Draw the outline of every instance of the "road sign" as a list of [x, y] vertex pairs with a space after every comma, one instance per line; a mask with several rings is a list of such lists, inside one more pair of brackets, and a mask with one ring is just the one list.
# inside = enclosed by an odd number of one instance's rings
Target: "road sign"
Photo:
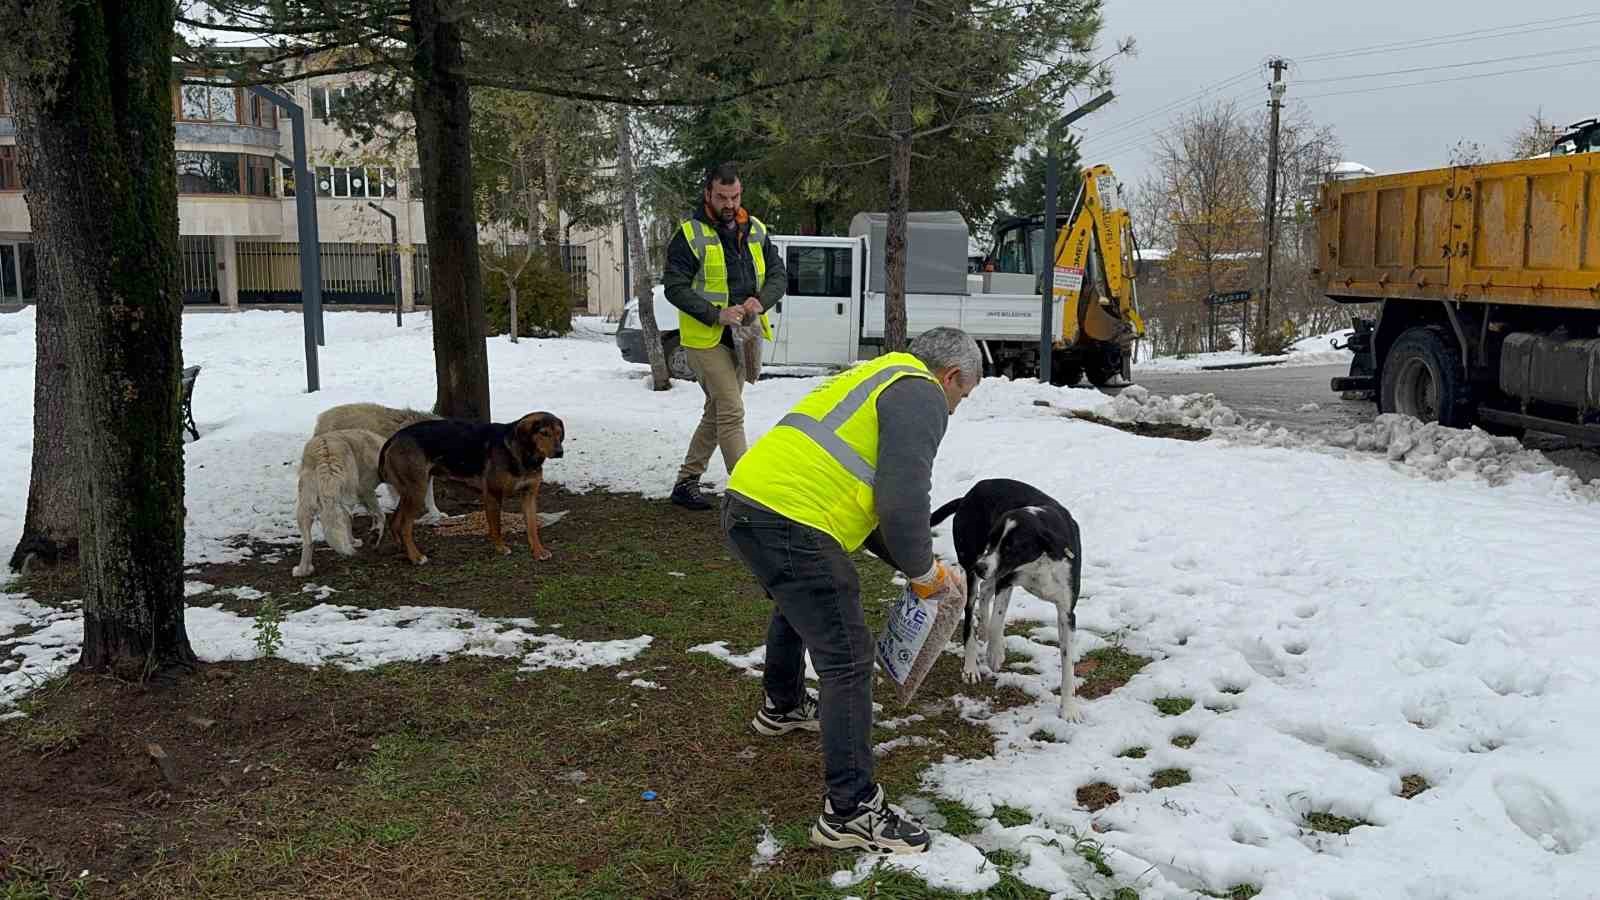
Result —
[[1251, 290], [1243, 290], [1234, 292], [1216, 293], [1207, 296], [1204, 300], [1205, 304], [1212, 306], [1242, 303], [1249, 301], [1253, 295]]

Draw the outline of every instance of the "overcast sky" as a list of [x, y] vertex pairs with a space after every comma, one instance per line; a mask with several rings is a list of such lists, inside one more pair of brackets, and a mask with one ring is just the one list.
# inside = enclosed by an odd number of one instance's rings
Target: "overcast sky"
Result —
[[[1280, 54], [1296, 64], [1286, 74], [1286, 102], [1301, 104], [1317, 123], [1330, 125], [1343, 143], [1345, 159], [1363, 163], [1382, 173], [1445, 165], [1451, 147], [1461, 138], [1479, 142], [1490, 159], [1503, 158], [1508, 137], [1537, 109], [1561, 126], [1600, 114], [1600, 6], [1568, 3], [1503, 4], [1479, 0], [1352, 0], [1314, 4], [1299, 0], [1107, 0], [1103, 43], [1109, 47], [1126, 35], [1137, 39], [1137, 55], [1114, 63], [1115, 102], [1079, 121], [1085, 164], [1110, 163], [1125, 183], [1137, 184], [1147, 172], [1153, 135], [1170, 127], [1176, 113], [1197, 103], [1236, 97], [1243, 108], [1265, 108], [1268, 58]], [[1349, 77], [1423, 67], [1428, 70], [1372, 78]], [[1488, 78], [1484, 74], [1535, 67], [1551, 67]], [[1399, 86], [1441, 79], [1467, 79], [1408, 87]], [[1347, 54], [1393, 44], [1405, 45], [1355, 55]], [[1365, 90], [1337, 97], [1313, 95]]]

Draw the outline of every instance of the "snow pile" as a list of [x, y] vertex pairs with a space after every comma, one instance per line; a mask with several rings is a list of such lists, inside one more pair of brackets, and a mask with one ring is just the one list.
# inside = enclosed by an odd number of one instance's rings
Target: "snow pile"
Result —
[[782, 844], [771, 831], [769, 823], [764, 823], [761, 834], [750, 860], [751, 875], [761, 874], [772, 866], [783, 849]]
[[1133, 371], [1148, 373], [1198, 371], [1214, 367], [1265, 365], [1292, 367], [1349, 364], [1354, 354], [1346, 349], [1334, 349], [1333, 342], [1337, 341], [1341, 347], [1353, 333], [1353, 329], [1344, 329], [1332, 333], [1304, 338], [1291, 343], [1285, 355], [1262, 355], [1234, 350], [1192, 354], [1184, 357], [1160, 357], [1134, 362]]
[[1230, 408], [1218, 402], [1214, 394], [1192, 394], [1167, 397], [1152, 394], [1143, 386], [1131, 385], [1123, 390], [1113, 399], [1094, 411], [1101, 416], [1118, 422], [1158, 424], [1173, 424], [1214, 430], [1239, 425], [1242, 419]]
[[[649, 635], [623, 640], [591, 642], [529, 631], [537, 626], [532, 619], [481, 617], [469, 611], [450, 608], [409, 606], [377, 610], [323, 604], [286, 614], [280, 626], [283, 639], [274, 656], [312, 667], [331, 664], [350, 670], [368, 669], [390, 663], [441, 660], [457, 654], [519, 659], [519, 671], [534, 672], [550, 668], [585, 669], [597, 666], [616, 666], [641, 654], [654, 640]], [[41, 681], [65, 671], [79, 656], [83, 628], [81, 611], [53, 610], [23, 598], [0, 594], [0, 627], [22, 614], [29, 617], [22, 625], [40, 629], [15, 640], [0, 641], [7, 657], [0, 661], [0, 707], [10, 704]], [[191, 644], [199, 658], [208, 662], [253, 660], [262, 656], [256, 641], [255, 618], [214, 607], [189, 606], [184, 619]]]

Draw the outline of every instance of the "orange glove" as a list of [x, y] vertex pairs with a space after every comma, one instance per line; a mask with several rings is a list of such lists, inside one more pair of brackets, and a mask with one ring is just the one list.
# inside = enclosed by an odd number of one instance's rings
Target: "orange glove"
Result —
[[911, 580], [911, 588], [919, 598], [924, 599], [953, 592], [965, 596], [965, 586], [963, 580], [957, 578], [952, 570], [941, 561], [935, 560], [933, 567], [926, 574]]

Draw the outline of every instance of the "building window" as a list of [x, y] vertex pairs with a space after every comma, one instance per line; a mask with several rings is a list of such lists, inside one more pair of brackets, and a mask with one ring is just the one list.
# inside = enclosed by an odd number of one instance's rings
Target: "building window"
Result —
[[850, 248], [838, 247], [790, 247], [787, 252], [788, 296], [846, 297], [850, 295], [852, 270]]
[[239, 88], [201, 84], [181, 84], [179, 88], [179, 118], [183, 121], [241, 123], [239, 97]]
[[319, 166], [316, 170], [318, 196], [340, 198], [393, 198], [397, 196], [397, 169], [385, 166]]
[[294, 171], [291, 167], [285, 166], [281, 168], [281, 184], [284, 197], [290, 198], [295, 196], [295, 184]]
[[313, 119], [327, 120], [339, 114], [352, 93], [354, 89], [349, 85], [337, 87], [311, 87], [312, 115]]
[[12, 114], [9, 93], [9, 87], [7, 83], [4, 79], [0, 79], [0, 116], [8, 116]]
[[180, 194], [225, 194], [273, 197], [272, 172], [273, 162], [270, 158], [251, 154], [222, 153], [195, 151], [176, 151], [178, 189]]
[[270, 100], [256, 95], [251, 94], [249, 98], [249, 124], [258, 127], [273, 129], [277, 128], [276, 108]]
[[13, 145], [0, 146], [0, 191], [16, 191], [21, 189], [17, 157], [17, 148]]
[[425, 190], [420, 169], [413, 167], [408, 170], [408, 195], [411, 200], [420, 201], [425, 197]]

